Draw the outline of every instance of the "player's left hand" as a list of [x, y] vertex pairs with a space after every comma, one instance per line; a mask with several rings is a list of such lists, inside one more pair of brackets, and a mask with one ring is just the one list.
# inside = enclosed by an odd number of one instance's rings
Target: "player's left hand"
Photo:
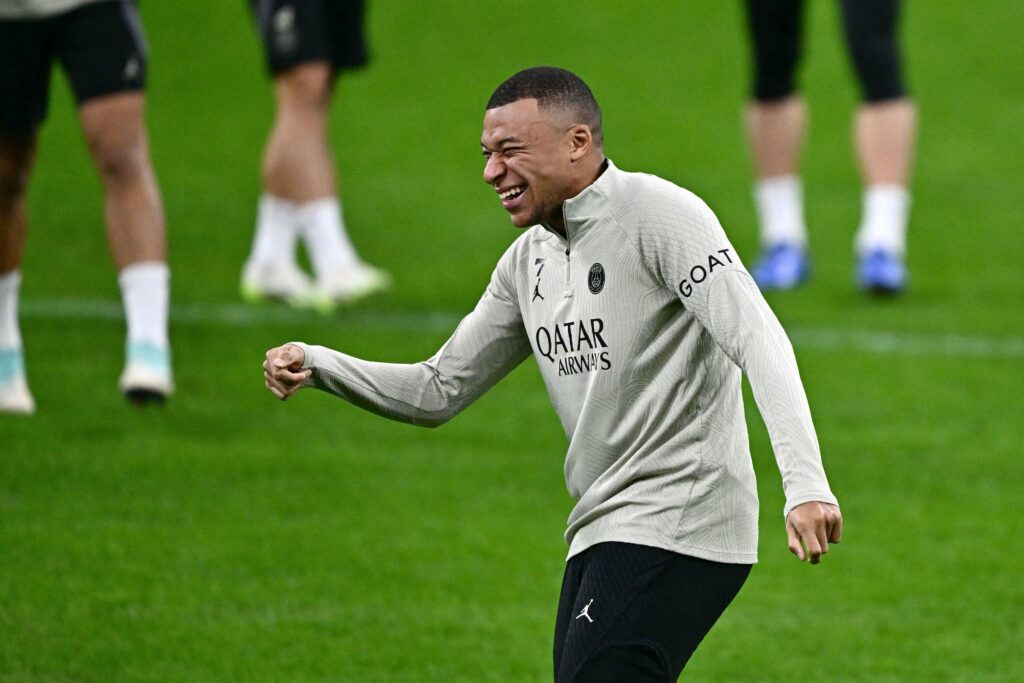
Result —
[[789, 549], [802, 561], [809, 559], [812, 564], [819, 564], [822, 555], [829, 551], [829, 542], [839, 543], [841, 539], [842, 523], [841, 512], [837, 506], [822, 502], [813, 501], [799, 505], [791, 510], [786, 520], [786, 527]]

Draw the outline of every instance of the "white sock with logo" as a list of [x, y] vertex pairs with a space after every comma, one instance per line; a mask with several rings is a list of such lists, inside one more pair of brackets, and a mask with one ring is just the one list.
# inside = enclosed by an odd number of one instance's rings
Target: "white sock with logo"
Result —
[[118, 280], [121, 289], [127, 324], [127, 338], [129, 354], [138, 349], [149, 349], [164, 353], [169, 350], [168, 324], [169, 286], [170, 275], [168, 267], [164, 262], [136, 262], [120, 271]]
[[318, 279], [326, 277], [333, 271], [350, 267], [358, 262], [358, 256], [345, 230], [342, 214], [341, 201], [336, 197], [329, 197], [300, 204], [297, 210], [301, 232], [314, 271]]
[[761, 179], [755, 183], [754, 198], [760, 226], [761, 241], [764, 246], [773, 246], [781, 244], [792, 244], [804, 248], [807, 243], [807, 232], [804, 218], [802, 184], [801, 180], [795, 175], [787, 175]]
[[910, 206], [910, 194], [906, 187], [895, 184], [874, 184], [865, 189], [862, 199], [862, 217], [855, 241], [855, 249], [858, 254], [879, 250], [902, 256], [906, 253], [906, 237]]
[[21, 278], [20, 270], [16, 269], [0, 276], [0, 350], [20, 350], [22, 345], [18, 320], [18, 303]]
[[249, 259], [251, 263], [292, 264], [296, 263], [296, 247], [298, 236], [298, 227], [297, 204], [265, 192], [259, 199], [255, 235]]

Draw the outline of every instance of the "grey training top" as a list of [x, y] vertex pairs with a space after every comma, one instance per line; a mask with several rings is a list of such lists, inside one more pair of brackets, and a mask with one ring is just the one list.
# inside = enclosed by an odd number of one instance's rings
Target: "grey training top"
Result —
[[107, 0], [0, 0], [0, 19], [35, 19], [49, 17], [72, 10], [84, 5]]
[[323, 347], [300, 344], [313, 371], [307, 383], [383, 416], [419, 425], [439, 426], [471, 403], [533, 352], [569, 442], [564, 467], [567, 488], [576, 501], [565, 536], [570, 557], [601, 541], [631, 542], [726, 563], [756, 563], [758, 503], [741, 396], [741, 369], [746, 372], [771, 439], [786, 496], [784, 513], [809, 500], [836, 504], [822, 467], [818, 444], [792, 348], [784, 332], [734, 251], [713, 212], [694, 194], [652, 175], [622, 172], [609, 163], [601, 177], [563, 205], [567, 239], [544, 226], [531, 227], [502, 255], [482, 299], [433, 358], [418, 364], [388, 364], [363, 361]]

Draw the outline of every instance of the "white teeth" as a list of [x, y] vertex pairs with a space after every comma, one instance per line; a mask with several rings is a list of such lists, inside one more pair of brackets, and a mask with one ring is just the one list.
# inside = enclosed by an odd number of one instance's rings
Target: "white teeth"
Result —
[[515, 197], [525, 191], [525, 187], [519, 186], [520, 187], [515, 187], [508, 190], [499, 194], [500, 198], [503, 200]]

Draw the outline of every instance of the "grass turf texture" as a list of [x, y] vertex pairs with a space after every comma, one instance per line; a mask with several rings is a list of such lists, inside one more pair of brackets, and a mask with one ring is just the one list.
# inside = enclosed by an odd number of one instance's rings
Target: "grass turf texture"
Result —
[[[465, 313], [481, 293], [494, 262], [515, 233], [481, 176], [477, 140], [485, 97], [504, 77], [529, 64], [554, 63], [576, 70], [590, 83], [605, 111], [608, 153], [622, 169], [651, 171], [692, 188], [713, 206], [748, 264], [757, 249], [746, 156], [739, 127], [748, 55], [737, 2], [654, 5], [519, 3], [516, 23], [488, 4], [452, 1], [431, 7], [377, 3], [370, 14], [375, 60], [371, 69], [342, 79], [332, 122], [351, 232], [365, 258], [394, 272], [394, 293], [329, 320], [272, 311], [262, 323], [177, 316], [172, 322], [179, 395], [163, 410], [133, 410], [115, 392], [124, 339], [117, 321], [53, 313], [53, 301], [117, 301], [117, 287], [102, 235], [101, 203], [62, 78], [57, 80], [30, 196], [31, 231], [25, 267], [23, 335], [39, 414], [29, 420], [0, 415], [0, 681], [541, 681], [549, 678], [550, 640], [565, 550], [560, 537], [571, 503], [560, 480], [564, 439], [531, 360], [453, 423], [433, 432], [390, 423], [311, 391], [282, 406], [261, 387], [259, 365], [264, 348], [298, 337], [382, 360], [414, 361], [430, 355], [446, 336], [445, 324], [410, 325], [428, 312]], [[1021, 582], [1020, 353], [970, 357], [923, 351], [879, 353], [796, 344], [832, 483], [844, 506], [847, 539], [816, 568], [798, 564], [785, 550], [779, 480], [762, 425], [747, 403], [762, 502], [761, 564], [687, 669], [688, 680], [785, 682], [804, 675], [840, 681], [1014, 681], [1023, 679], [1024, 593]], [[813, 113], [804, 174], [816, 276], [805, 290], [770, 298], [782, 321], [793, 328], [1017, 338], [1024, 327], [1019, 190], [1022, 169], [1020, 5], [1006, 0], [980, 4], [909, 4], [904, 21], [910, 74], [922, 119], [910, 244], [911, 292], [896, 302], [867, 301], [852, 290], [850, 244], [858, 215], [859, 187], [849, 142], [849, 111], [856, 102], [832, 2], [811, 6], [809, 55], [802, 78]], [[239, 269], [250, 244], [260, 150], [272, 112], [257, 45], [242, 3], [143, 3], [152, 52], [149, 116], [154, 156], [167, 207], [176, 305], [211, 306], [235, 302]]]

